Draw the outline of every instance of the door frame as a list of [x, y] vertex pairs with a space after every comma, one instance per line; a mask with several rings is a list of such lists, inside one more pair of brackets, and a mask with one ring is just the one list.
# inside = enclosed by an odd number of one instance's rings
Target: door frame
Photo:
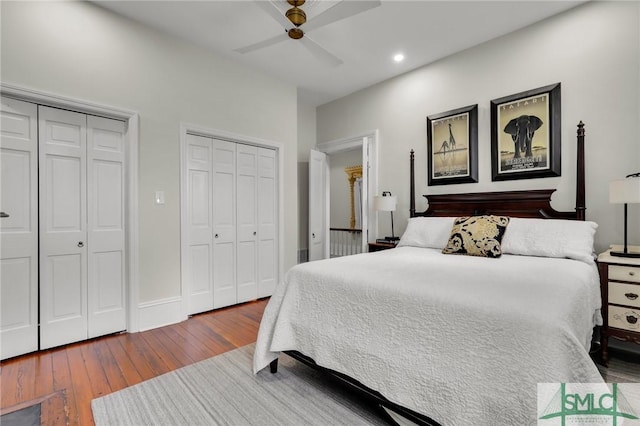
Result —
[[187, 207], [185, 201], [187, 190], [187, 178], [185, 174], [187, 170], [187, 134], [209, 138], [219, 139], [231, 142], [276, 150], [278, 190], [278, 261], [276, 277], [276, 283], [280, 282], [284, 268], [284, 147], [283, 143], [269, 140], [206, 127], [190, 123], [180, 122], [180, 213], [181, 217], [180, 221], [181, 291], [181, 311], [184, 318], [188, 318], [188, 280], [186, 276], [186, 268], [182, 265], [186, 257], [187, 249], [185, 236]]
[[[364, 160], [368, 156], [368, 165], [363, 164], [363, 175], [368, 169], [367, 190], [368, 199], [367, 208], [367, 227], [361, 231], [366, 235], [363, 241], [363, 252], [367, 251], [364, 241], [369, 242], [374, 242], [378, 232], [378, 220], [376, 212], [373, 205], [373, 197], [377, 194], [378, 188], [378, 151], [379, 131], [376, 129], [348, 137], [325, 142], [317, 143], [316, 149], [328, 155], [349, 151], [360, 148]], [[368, 139], [368, 153], [365, 152], [366, 146], [364, 139]], [[328, 242], [329, 235], [325, 235], [326, 242]]]
[[136, 111], [122, 109], [92, 102], [15, 85], [0, 82], [0, 95], [41, 105], [68, 110], [120, 120], [126, 122], [125, 141], [125, 159], [126, 163], [125, 176], [125, 244], [127, 252], [126, 258], [127, 302], [127, 332], [139, 332], [139, 312], [138, 308], [139, 296], [138, 216], [138, 191], [139, 115]]

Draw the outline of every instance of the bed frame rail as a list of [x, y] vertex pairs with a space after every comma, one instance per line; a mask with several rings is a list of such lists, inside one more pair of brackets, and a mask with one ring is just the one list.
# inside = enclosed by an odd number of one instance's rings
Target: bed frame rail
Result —
[[[422, 426], [441, 426], [438, 422], [424, 415], [394, 403], [385, 398], [381, 393], [369, 388], [358, 381], [348, 376], [330, 369], [320, 366], [311, 358], [297, 351], [284, 351], [284, 353], [298, 361], [314, 369], [323, 373], [352, 390], [376, 406], [383, 417], [392, 424], [399, 424], [385, 410], [390, 410], [417, 425]], [[270, 363], [270, 371], [272, 374], [277, 372], [278, 364], [278, 358]]]

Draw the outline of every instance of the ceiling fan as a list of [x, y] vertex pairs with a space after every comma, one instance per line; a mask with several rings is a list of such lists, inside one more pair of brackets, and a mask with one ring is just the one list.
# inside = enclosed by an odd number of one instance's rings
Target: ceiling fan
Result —
[[[284, 27], [285, 33], [276, 36], [235, 50], [236, 52], [244, 54], [290, 39], [296, 40], [303, 44], [317, 59], [329, 65], [336, 66], [342, 64], [342, 60], [308, 37], [307, 33], [313, 30], [329, 24], [352, 16], [378, 6], [382, 3], [378, 0], [368, 1], [351, 1], [343, 0], [339, 2], [307, 21], [305, 12], [300, 8], [306, 0], [286, 0], [291, 7], [284, 14], [276, 4], [274, 0], [267, 1], [255, 0], [254, 3], [262, 9]], [[278, 3], [285, 3], [281, 0]]]

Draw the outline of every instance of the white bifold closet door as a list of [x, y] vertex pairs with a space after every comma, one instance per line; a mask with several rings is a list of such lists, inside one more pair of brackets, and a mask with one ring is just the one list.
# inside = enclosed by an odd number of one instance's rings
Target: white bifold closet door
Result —
[[237, 303], [255, 300], [258, 296], [257, 291], [257, 277], [258, 219], [257, 199], [258, 189], [257, 185], [258, 177], [257, 163], [258, 155], [258, 148], [254, 146], [242, 145], [237, 145], [236, 155], [237, 159], [237, 182], [236, 186], [237, 214], [237, 256], [238, 260], [237, 277]]
[[277, 169], [276, 150], [270, 149], [258, 148], [258, 193], [257, 197], [258, 225], [258, 298], [266, 297], [272, 295], [277, 283], [279, 254], [278, 237], [278, 226], [279, 218], [278, 214]]
[[195, 135], [187, 135], [185, 180], [186, 184], [184, 196], [186, 218], [184, 222], [183, 263], [187, 285], [188, 313], [192, 314], [239, 303], [270, 295], [274, 290], [277, 273], [277, 224], [276, 161], [275, 150]]
[[[212, 140], [213, 168], [212, 196], [213, 211], [213, 308], [217, 308], [231, 305], [237, 303], [236, 280], [236, 148], [236, 143], [214, 139]], [[254, 269], [252, 264], [248, 264], [247, 269]]]
[[124, 187], [124, 147], [125, 124], [119, 121], [2, 98], [2, 211], [9, 217], [1, 219], [2, 241], [2, 317], [0, 327], [2, 331], [2, 359], [39, 349], [44, 349], [126, 329]]
[[40, 347], [44, 349], [126, 329], [125, 294], [124, 177], [124, 122], [63, 110], [39, 106], [40, 208]]
[[0, 188], [0, 303], [0, 354], [3, 359], [38, 350], [38, 191], [37, 170], [38, 166], [37, 105], [3, 97], [0, 115], [0, 165], [1, 169]]
[[124, 178], [124, 122], [41, 106], [39, 110], [40, 182], [40, 348], [45, 349], [126, 329], [125, 293]]
[[87, 246], [86, 153], [86, 116], [78, 113], [43, 107], [39, 107], [40, 170], [39, 176], [40, 188], [40, 257], [41, 273], [40, 282], [41, 348], [47, 348], [70, 342], [87, 339]]

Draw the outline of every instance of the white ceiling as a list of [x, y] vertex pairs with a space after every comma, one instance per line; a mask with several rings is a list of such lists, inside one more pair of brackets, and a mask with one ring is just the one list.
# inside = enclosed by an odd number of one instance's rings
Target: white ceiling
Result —
[[[94, 1], [102, 7], [202, 46], [214, 52], [270, 74], [298, 86], [300, 100], [313, 105], [320, 105], [447, 56], [524, 27], [576, 6], [585, 1], [425, 1], [382, 0], [381, 5], [351, 17], [312, 30], [306, 35], [342, 60], [344, 64], [331, 66], [321, 62], [295, 40], [288, 40], [250, 53], [240, 54], [233, 50], [282, 34], [284, 30], [280, 24], [252, 1], [244, 0], [222, 1]], [[308, 0], [301, 8], [306, 12], [308, 21], [337, 2], [324, 0]], [[401, 63], [395, 63], [391, 57], [401, 51], [406, 59]], [[285, 0], [274, 0], [283, 11], [290, 7]]]

